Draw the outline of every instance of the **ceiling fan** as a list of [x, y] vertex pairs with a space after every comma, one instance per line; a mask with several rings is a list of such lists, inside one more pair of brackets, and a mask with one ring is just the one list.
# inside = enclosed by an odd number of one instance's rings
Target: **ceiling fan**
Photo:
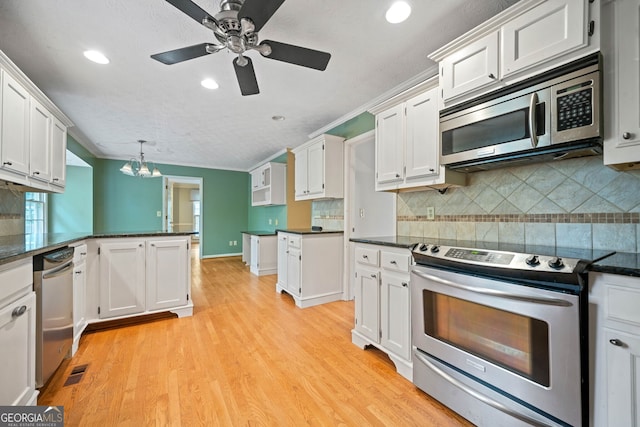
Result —
[[325, 70], [331, 57], [329, 53], [269, 40], [259, 42], [258, 33], [285, 0], [220, 0], [220, 13], [211, 16], [191, 0], [165, 0], [213, 32], [216, 40], [212, 43], [203, 43], [152, 55], [151, 58], [169, 65], [228, 49], [239, 56], [232, 60], [242, 95], [251, 95], [260, 93], [251, 59], [243, 54], [249, 50], [256, 50], [264, 57], [323, 71]]

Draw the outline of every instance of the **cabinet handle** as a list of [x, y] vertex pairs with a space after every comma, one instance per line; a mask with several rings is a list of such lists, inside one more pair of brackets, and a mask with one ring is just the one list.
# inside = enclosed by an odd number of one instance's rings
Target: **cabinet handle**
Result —
[[368, 255], [363, 255], [361, 256], [365, 259], [368, 259]]
[[624, 344], [621, 340], [617, 339], [610, 339], [609, 342], [614, 345], [616, 346], [623, 347], [624, 345]]
[[4, 162], [3, 161], [3, 165], [11, 166], [12, 164], [12, 162], [8, 161]]
[[139, 244], [139, 247], [143, 247], [143, 244]]
[[492, 73], [491, 72], [488, 76], [488, 78], [493, 79], [495, 79], [496, 78], [494, 74]]
[[371, 274], [372, 279], [373, 278], [377, 278], [377, 275], [375, 274]]
[[397, 262], [394, 260], [393, 260], [389, 262], [393, 265], [397, 265]]
[[85, 256], [88, 254], [85, 252], [81, 252], [80, 255]]
[[34, 170], [33, 175], [38, 175], [41, 173], [39, 171], [35, 171]]
[[396, 178], [400, 178], [400, 175], [398, 174], [395, 175]]
[[24, 306], [16, 307], [12, 312], [12, 318], [16, 318], [21, 316], [25, 313], [27, 309], [26, 305], [22, 305]]
[[82, 274], [82, 271], [76, 271], [75, 274], [77, 275]]
[[629, 132], [625, 132], [622, 134], [622, 138], [626, 140], [627, 140], [631, 139], [633, 135]]
[[406, 282], [402, 282], [402, 286], [404, 287], [408, 287], [408, 283]]
[[53, 178], [53, 180], [54, 182], [59, 181], [59, 178]]

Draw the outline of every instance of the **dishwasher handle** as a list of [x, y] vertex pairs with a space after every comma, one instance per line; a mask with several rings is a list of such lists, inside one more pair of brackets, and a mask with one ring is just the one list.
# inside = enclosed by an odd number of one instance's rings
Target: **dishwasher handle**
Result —
[[44, 279], [48, 279], [64, 275], [65, 274], [69, 271], [73, 269], [73, 262], [69, 262], [60, 268], [54, 270], [50, 270], [47, 272], [43, 274], [42, 278]]

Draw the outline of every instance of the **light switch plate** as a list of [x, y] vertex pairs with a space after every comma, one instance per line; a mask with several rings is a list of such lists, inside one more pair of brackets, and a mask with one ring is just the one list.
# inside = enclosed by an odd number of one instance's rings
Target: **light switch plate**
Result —
[[426, 208], [426, 214], [427, 220], [434, 220], [435, 218], [435, 208], [432, 206]]

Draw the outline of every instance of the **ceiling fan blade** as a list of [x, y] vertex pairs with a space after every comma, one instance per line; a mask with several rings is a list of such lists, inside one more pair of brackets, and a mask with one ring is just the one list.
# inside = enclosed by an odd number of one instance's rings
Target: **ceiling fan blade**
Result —
[[195, 20], [201, 24], [205, 18], [215, 21], [215, 19], [202, 9], [196, 4], [190, 0], [165, 0], [174, 6], [181, 11]]
[[238, 19], [247, 18], [254, 22], [255, 28], [254, 32], [258, 32], [284, 2], [284, 0], [246, 0], [238, 13]]
[[151, 55], [151, 58], [168, 65], [170, 65], [209, 54], [206, 48], [210, 43], [202, 43], [200, 44]]
[[258, 94], [259, 90], [254, 70], [251, 59], [249, 57], [243, 56], [247, 61], [246, 65], [242, 66], [238, 65], [238, 58], [233, 59], [233, 64], [242, 95], [244, 96]]
[[269, 45], [271, 49], [271, 53], [268, 55], [262, 55], [268, 58], [273, 59], [323, 71], [325, 70], [331, 57], [331, 54], [306, 48], [268, 40], [264, 40], [260, 45]]

